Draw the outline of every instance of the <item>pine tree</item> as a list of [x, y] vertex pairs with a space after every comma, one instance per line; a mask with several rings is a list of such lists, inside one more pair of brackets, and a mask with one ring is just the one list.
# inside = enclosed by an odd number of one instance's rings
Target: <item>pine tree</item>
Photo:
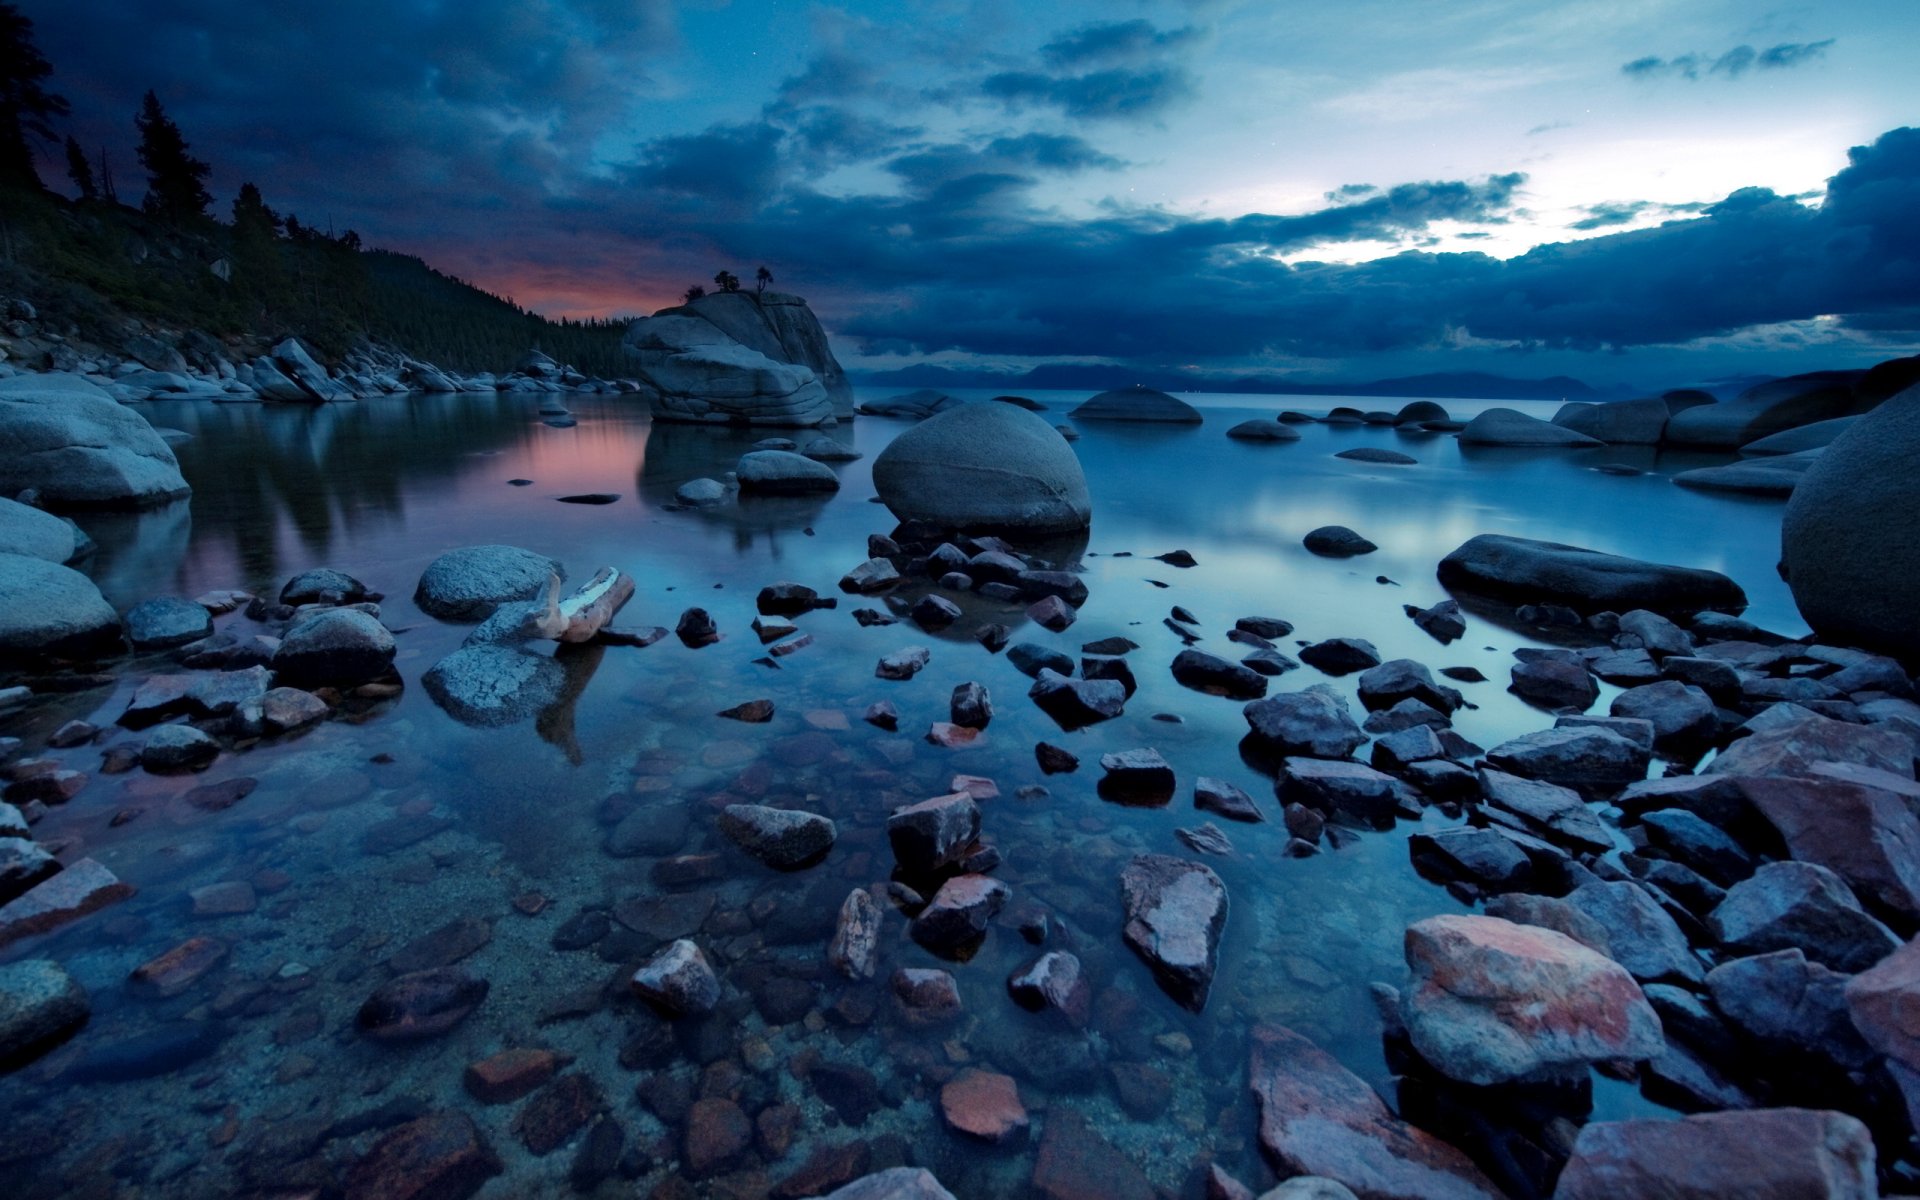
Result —
[[234, 286], [257, 312], [271, 314], [283, 311], [291, 297], [279, 243], [280, 218], [264, 201], [257, 187], [249, 182], [242, 185], [232, 207]]
[[69, 113], [67, 100], [46, 90], [42, 83], [52, 74], [52, 66], [33, 43], [33, 23], [13, 4], [0, 0], [0, 185], [29, 187], [38, 190], [43, 186], [33, 164], [32, 139], [55, 140], [49, 119]]
[[74, 137], [68, 135], [65, 145], [68, 174], [82, 201], [93, 201], [99, 197], [99, 191], [91, 165], [83, 149]]
[[143, 206], [150, 215], [178, 223], [204, 218], [213, 199], [204, 186], [211, 169], [208, 164], [194, 158], [179, 128], [166, 114], [154, 92], [148, 91], [135, 122], [140, 135], [139, 159], [148, 172], [149, 190]]
[[102, 196], [108, 203], [118, 204], [118, 196], [111, 167], [105, 146], [103, 144], [98, 153], [99, 185]]

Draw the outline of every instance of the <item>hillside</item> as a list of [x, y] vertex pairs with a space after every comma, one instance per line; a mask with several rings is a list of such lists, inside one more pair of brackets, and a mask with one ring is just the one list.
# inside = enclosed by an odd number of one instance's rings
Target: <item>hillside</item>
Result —
[[1447, 372], [1371, 381], [1305, 381], [1258, 375], [1233, 376], [1095, 364], [1048, 364], [1017, 374], [959, 370], [926, 364], [859, 375], [856, 382], [874, 387], [927, 388], [987, 388], [999, 390], [1093, 390], [1145, 386], [1172, 392], [1209, 392], [1282, 395], [1323, 395], [1500, 399], [1599, 400], [1611, 397], [1579, 380], [1563, 376], [1535, 379], [1514, 378], [1481, 372]]

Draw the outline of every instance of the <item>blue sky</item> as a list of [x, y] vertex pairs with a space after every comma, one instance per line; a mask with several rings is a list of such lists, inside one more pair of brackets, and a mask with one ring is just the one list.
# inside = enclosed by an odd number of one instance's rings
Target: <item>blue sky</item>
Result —
[[131, 113], [153, 86], [214, 172], [221, 203], [249, 179], [278, 207], [407, 251], [548, 313], [648, 312], [724, 265], [745, 276], [761, 263], [817, 305], [848, 364], [1103, 362], [1323, 378], [1469, 369], [1653, 384], [1866, 362], [1914, 350], [1920, 331], [1920, 136], [1898, 131], [1920, 121], [1920, 3], [1872, 0], [1767, 7], [1730, 0], [1210, 2], [1006, 3], [657, 3], [644, 0], [347, 0], [289, 10], [227, 0], [26, 0], [84, 141], [109, 145], [131, 179]]

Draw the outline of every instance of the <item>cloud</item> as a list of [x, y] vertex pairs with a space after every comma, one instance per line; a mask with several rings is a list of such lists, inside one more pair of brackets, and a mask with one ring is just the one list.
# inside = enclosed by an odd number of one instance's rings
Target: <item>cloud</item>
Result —
[[1088, 64], [1133, 61], [1152, 56], [1158, 52], [1186, 45], [1199, 36], [1199, 30], [1192, 26], [1169, 30], [1160, 30], [1144, 18], [1125, 21], [1088, 24], [1063, 34], [1041, 47], [1040, 56], [1045, 63], [1056, 68], [1077, 68]]
[[1185, 69], [1177, 66], [1147, 69], [1116, 68], [1079, 75], [1056, 76], [1026, 71], [1000, 72], [981, 81], [981, 93], [1012, 107], [1031, 105], [1055, 107], [1069, 117], [1091, 120], [1138, 120], [1154, 116], [1194, 93], [1193, 76]]
[[1717, 56], [1690, 53], [1671, 58], [1645, 56], [1622, 64], [1622, 72], [1632, 78], [1646, 80], [1665, 76], [1697, 81], [1706, 76], [1722, 76], [1728, 79], [1737, 79], [1753, 69], [1768, 70], [1785, 69], [1803, 65], [1823, 58], [1836, 39], [1830, 38], [1816, 42], [1781, 43], [1760, 52], [1748, 45], [1739, 45]]

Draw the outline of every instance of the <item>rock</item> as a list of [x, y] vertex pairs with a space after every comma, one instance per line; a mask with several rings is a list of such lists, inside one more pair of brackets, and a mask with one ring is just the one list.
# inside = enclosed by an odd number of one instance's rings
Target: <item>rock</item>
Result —
[[1251, 729], [1250, 738], [1266, 753], [1281, 756], [1303, 755], [1331, 759], [1345, 758], [1368, 739], [1352, 719], [1344, 699], [1328, 691], [1311, 690], [1274, 696], [1248, 704], [1242, 712]]
[[1290, 757], [1283, 760], [1275, 791], [1283, 804], [1302, 804], [1326, 813], [1342, 814], [1356, 821], [1383, 827], [1391, 824], [1400, 804], [1403, 788], [1393, 777], [1356, 762], [1308, 757]]
[[463, 724], [483, 727], [502, 726], [523, 721], [557, 703], [567, 682], [565, 668], [549, 655], [510, 645], [477, 645], [462, 648], [447, 656], [424, 674], [421, 681], [434, 702]]
[[1596, 403], [1572, 403], [1563, 405], [1553, 418], [1551, 423], [1608, 444], [1656, 445], [1660, 443], [1670, 415], [1667, 403], [1659, 398], [1641, 398], [1631, 400]]
[[513, 546], [484, 545], [456, 549], [437, 556], [422, 573], [413, 600], [423, 612], [442, 619], [477, 622], [489, 616], [497, 606], [508, 602], [531, 600], [544, 593], [552, 576], [566, 577], [564, 568], [556, 561]]
[[1298, 653], [1300, 660], [1326, 674], [1338, 677], [1379, 665], [1380, 659], [1377, 651], [1369, 641], [1356, 638], [1334, 638], [1303, 647]]
[[172, 450], [140, 414], [119, 404], [110, 394], [75, 374], [22, 374], [0, 380], [0, 493], [12, 495], [34, 488], [43, 503], [58, 508], [142, 508], [164, 503], [190, 494]]
[[826, 1195], [822, 1200], [954, 1200], [953, 1195], [943, 1187], [931, 1173], [922, 1168], [894, 1167], [856, 1180]]
[[490, 983], [452, 966], [399, 975], [374, 991], [357, 1012], [356, 1025], [364, 1035], [379, 1041], [416, 1040], [443, 1034], [467, 1018], [489, 993]]
[[1245, 441], [1268, 442], [1297, 441], [1302, 435], [1290, 426], [1269, 418], [1257, 418], [1241, 422], [1228, 430], [1226, 436], [1232, 439]]
[[878, 968], [878, 940], [883, 916], [880, 908], [869, 891], [863, 888], [856, 888], [848, 894], [839, 911], [835, 931], [827, 950], [827, 963], [847, 978], [856, 980], [873, 978]]
[[[811, 312], [797, 297], [784, 296], [778, 306], [744, 300], [755, 309], [750, 313], [737, 301], [744, 293], [716, 294], [636, 320], [628, 329], [623, 344], [642, 382], [650, 389], [653, 416], [659, 421], [753, 426], [812, 427], [851, 413], [851, 392]], [[777, 311], [777, 327], [766, 319]]]
[[1717, 466], [1696, 468], [1677, 472], [1671, 477], [1674, 484], [1700, 490], [1783, 498], [1793, 495], [1806, 474], [1823, 452], [1811, 451], [1802, 454], [1758, 459]]
[[1729, 886], [1753, 874], [1755, 858], [1724, 831], [1690, 811], [1675, 809], [1646, 812], [1641, 818], [1651, 846], [1695, 870], [1717, 885]]
[[1861, 901], [1906, 923], [1920, 918], [1920, 821], [1896, 793], [1863, 784], [1827, 778], [1743, 778], [1737, 786], [1749, 805], [1776, 831], [1793, 859], [1826, 867], [1841, 877]]
[[725, 503], [732, 491], [727, 484], [707, 477], [699, 477], [679, 485], [674, 494], [675, 502], [694, 507], [709, 507]]
[[1505, 742], [1487, 751], [1486, 764], [1500, 771], [1588, 791], [1610, 791], [1645, 778], [1650, 756], [1645, 748], [1607, 729], [1574, 727], [1537, 731]]
[[1561, 425], [1547, 422], [1512, 409], [1496, 407], [1484, 411], [1470, 420], [1458, 436], [1461, 444], [1506, 447], [1554, 447], [1583, 448], [1604, 445], [1600, 440]]
[[1319, 527], [1309, 532], [1303, 539], [1303, 543], [1310, 552], [1323, 557], [1344, 558], [1368, 554], [1378, 549], [1376, 545], [1349, 528], [1335, 525]]
[[1564, 604], [1584, 613], [1645, 609], [1665, 615], [1687, 615], [1713, 609], [1738, 611], [1746, 607], [1746, 594], [1731, 580], [1717, 572], [1656, 564], [1567, 545], [1485, 533], [1469, 540], [1441, 561], [1437, 576], [1446, 587], [1529, 603]]
[[1258, 1112], [1258, 1143], [1276, 1170], [1289, 1175], [1311, 1175], [1336, 1180], [1369, 1200], [1493, 1200], [1501, 1194], [1463, 1153], [1394, 1116], [1370, 1087], [1309, 1040], [1278, 1024], [1255, 1027], [1249, 1077]]
[[921, 968], [901, 968], [894, 972], [890, 981], [890, 987], [905, 1023], [914, 1028], [930, 1028], [951, 1023], [960, 1017], [963, 1008], [957, 985], [952, 974], [945, 970]]
[[19, 896], [0, 906], [0, 948], [20, 939], [50, 931], [132, 895], [135, 890], [94, 859], [84, 858], [41, 881]]
[[902, 521], [922, 520], [944, 528], [967, 530], [1009, 530], [1034, 533], [1071, 532], [1086, 528], [1090, 519], [1090, 499], [1082, 467], [1063, 439], [1041, 419], [1013, 405], [963, 404], [941, 413], [901, 434], [876, 458], [873, 468], [874, 485], [883, 503]]
[[731, 719], [747, 723], [765, 723], [771, 720], [775, 710], [772, 700], [758, 699], [740, 704], [719, 712], [716, 715], [722, 718]]
[[1920, 576], [1920, 533], [1911, 519], [1889, 519], [1887, 514], [1911, 514], [1920, 503], [1920, 482], [1906, 466], [1920, 450], [1920, 389], [1911, 388], [1869, 412], [1831, 444], [1802, 478], [1783, 517], [1781, 568], [1803, 617], [1821, 638], [1841, 645], [1862, 647], [1914, 662], [1920, 661], [1920, 632], [1913, 618], [1912, 580]]
[[1060, 632], [1071, 626], [1078, 616], [1073, 607], [1057, 596], [1048, 596], [1029, 606], [1026, 611], [1028, 618], [1045, 628], [1055, 632]]
[[271, 661], [277, 681], [290, 686], [353, 685], [377, 679], [390, 673], [397, 649], [391, 634], [376, 618], [355, 609], [321, 610], [290, 627]]
[[963, 874], [947, 880], [910, 924], [910, 932], [916, 942], [938, 952], [950, 952], [964, 947], [983, 936], [990, 920], [1000, 911], [1011, 892], [1006, 884], [979, 874]]
[[1049, 775], [1076, 771], [1080, 763], [1078, 757], [1060, 747], [1043, 742], [1036, 744], [1035, 750], [1037, 762], [1043, 773]]
[[324, 719], [331, 711], [325, 701], [312, 693], [289, 687], [280, 687], [269, 690], [257, 699], [243, 701], [234, 711], [239, 730], [249, 736], [266, 736], [284, 733]]
[[757, 450], [743, 455], [735, 466], [742, 494], [797, 495], [838, 492], [840, 482], [831, 468], [797, 453], [777, 450]]
[[1824, 449], [1861, 419], [1858, 415], [1849, 415], [1798, 426], [1741, 445], [1738, 452], [1744, 457], [1771, 457], [1797, 455], [1809, 450]]
[[24, 825], [16, 830], [9, 830], [0, 836], [0, 903], [11, 901], [61, 870], [61, 865], [53, 855], [29, 839]]
[[1054, 649], [1031, 643], [1016, 643], [1006, 650], [1006, 655], [1009, 662], [1024, 674], [1037, 678], [1043, 670], [1050, 670], [1062, 676], [1071, 676], [1074, 671], [1074, 662], [1070, 656]]
[[1463, 636], [1467, 629], [1458, 602], [1447, 600], [1425, 609], [1406, 604], [1403, 609], [1419, 628], [1443, 644], [1447, 644]]
[[1155, 1200], [1159, 1193], [1128, 1157], [1100, 1135], [1080, 1112], [1057, 1104], [1049, 1109], [1031, 1180], [1032, 1193], [1042, 1200]]
[[692, 941], [683, 938], [673, 942], [653, 956], [633, 973], [630, 983], [634, 991], [670, 1017], [700, 1016], [712, 1012], [720, 997], [719, 981], [704, 954]]
[[1142, 387], [1105, 391], [1091, 398], [1069, 413], [1069, 417], [1086, 420], [1199, 424], [1203, 421], [1201, 414], [1190, 405], [1164, 392]]
[[1852, 1023], [1873, 1050], [1886, 1056], [1888, 1069], [1905, 1095], [1909, 1115], [1920, 1110], [1920, 1029], [1916, 1029], [1912, 1018], [1920, 988], [1920, 939], [1908, 943], [1847, 982], [1843, 991]]
[[1092, 992], [1088, 977], [1078, 957], [1066, 951], [1052, 951], [1008, 977], [1008, 989], [1014, 1000], [1029, 1010], [1058, 1012], [1074, 1028], [1086, 1026], [1091, 1004]]
[[1862, 1067], [1872, 1054], [1851, 1020], [1844, 991], [1850, 977], [1810, 961], [1796, 948], [1726, 961], [1708, 973], [1705, 979], [1715, 1007], [1735, 1028], [1769, 1052], [1790, 1054], [1840, 1071]]
[[1230, 782], [1212, 777], [1202, 776], [1195, 780], [1194, 801], [1196, 809], [1211, 812], [1232, 820], [1247, 822], [1257, 822], [1265, 820], [1255, 802], [1245, 791]]
[[1064, 729], [1071, 730], [1119, 716], [1123, 712], [1126, 696], [1123, 684], [1112, 680], [1082, 680], [1070, 679], [1044, 666], [1028, 693], [1030, 699]]
[[1669, 445], [1729, 450], [1791, 428], [1856, 412], [1853, 383], [1858, 373], [1833, 371], [1811, 373], [1777, 379], [1751, 387], [1730, 401], [1692, 407], [1672, 415], [1664, 438]]
[[1913, 778], [1913, 742], [1888, 729], [1880, 729], [1833, 720], [1792, 704], [1777, 704], [1747, 726], [1749, 734], [1725, 750], [1703, 771], [1710, 774], [1736, 776], [1804, 776], [1818, 773], [1816, 766], [1844, 764], [1887, 772], [1903, 778]]
[[174, 772], [196, 770], [210, 763], [219, 754], [219, 745], [209, 735], [189, 725], [166, 725], [155, 729], [148, 737], [140, 752], [141, 765], [151, 772]]
[[1394, 416], [1394, 425], [1422, 424], [1432, 421], [1446, 421], [1450, 419], [1448, 411], [1442, 405], [1430, 400], [1413, 400], [1404, 405]]
[[1014, 1080], [1010, 1076], [968, 1067], [941, 1088], [939, 1100], [942, 1116], [948, 1128], [963, 1135], [996, 1145], [1008, 1144], [1024, 1138], [1029, 1122]]
[[1673, 981], [1698, 984], [1706, 975], [1677, 924], [1645, 889], [1633, 882], [1594, 880], [1575, 889], [1566, 897], [1568, 903], [1607, 929], [1609, 955], [1642, 982]]
[[721, 812], [718, 823], [720, 830], [747, 854], [776, 869], [789, 870], [810, 865], [826, 854], [835, 841], [837, 831], [834, 821], [814, 813], [749, 804], [731, 804]]
[[1418, 460], [1411, 456], [1397, 451], [1379, 447], [1356, 447], [1338, 452], [1333, 456], [1344, 460], [1383, 465], [1417, 465]]
[[1403, 993], [1402, 1012], [1414, 1049], [1446, 1077], [1478, 1086], [1550, 1077], [1600, 1061], [1648, 1059], [1664, 1049], [1660, 1022], [1631, 976], [1615, 962], [1560, 933], [1490, 917], [1445, 915], [1418, 921], [1407, 929], [1404, 947], [1413, 985]]
[[1171, 664], [1171, 671], [1175, 679], [1186, 687], [1239, 700], [1257, 699], [1266, 695], [1268, 684], [1267, 677], [1250, 668], [1195, 649], [1180, 651]]
[[533, 1092], [550, 1080], [564, 1063], [562, 1057], [547, 1049], [516, 1048], [503, 1051], [468, 1066], [463, 1074], [463, 1083], [468, 1093], [484, 1105], [509, 1103]]
[[318, 568], [302, 572], [287, 581], [280, 593], [280, 603], [296, 606], [317, 603], [328, 604], [347, 604], [365, 600], [368, 594], [364, 583], [343, 572], [327, 568]]
[[440, 1111], [415, 1119], [388, 1132], [346, 1172], [345, 1196], [351, 1200], [465, 1200], [504, 1168], [468, 1115], [453, 1111]]
[[1409, 852], [1415, 866], [1424, 875], [1444, 880], [1462, 880], [1488, 892], [1501, 892], [1524, 887], [1532, 882], [1533, 870], [1530, 858], [1502, 829], [1463, 826], [1429, 833], [1415, 833], [1409, 840]]
[[1101, 755], [1101, 766], [1105, 774], [1099, 784], [1099, 792], [1103, 797], [1136, 804], [1162, 804], [1171, 796], [1176, 784], [1173, 770], [1155, 749], [1143, 748]]
[[930, 874], [958, 862], [979, 835], [981, 812], [969, 793], [961, 791], [892, 810], [886, 824], [887, 832], [897, 863], [910, 874]]
[[19, 554], [58, 564], [66, 564], [81, 556], [85, 544], [81, 540], [84, 536], [69, 522], [39, 509], [0, 497], [0, 553]]
[[62, 966], [48, 959], [32, 959], [0, 965], [0, 1072], [19, 1067], [64, 1041], [86, 1023], [91, 1012], [88, 993]]
[[1394, 659], [1371, 668], [1362, 673], [1358, 681], [1358, 693], [1363, 705], [1371, 711], [1389, 709], [1405, 700], [1416, 700], [1442, 713], [1451, 713], [1464, 703], [1461, 694], [1454, 689], [1436, 684], [1426, 666], [1412, 659]]
[[1800, 1198], [1811, 1200], [1871, 1200], [1878, 1196], [1874, 1146], [1866, 1127], [1853, 1117], [1838, 1112], [1792, 1108], [1699, 1114], [1675, 1120], [1641, 1120], [1591, 1123], [1582, 1129], [1554, 1194], [1556, 1200], [1616, 1200], [1631, 1196], [1700, 1200], [1726, 1196]]
[[1137, 854], [1121, 872], [1125, 941], [1149, 966], [1163, 990], [1181, 1005], [1196, 1012], [1204, 1010], [1217, 965], [1217, 947], [1227, 919], [1229, 903], [1225, 885], [1210, 868], [1195, 862], [1163, 854]]
[[839, 585], [842, 590], [853, 594], [870, 595], [889, 590], [900, 583], [901, 577], [890, 561], [884, 558], [870, 558], [840, 578]]
[[1764, 865], [1749, 878], [1734, 885], [1707, 918], [1708, 927], [1727, 953], [1744, 956], [1800, 947], [1811, 960], [1841, 972], [1853, 973], [1865, 970], [1894, 951], [1901, 944], [1882, 924], [1865, 914], [1844, 882], [1830, 870], [1812, 863], [1775, 862]]
[[1673, 680], [1664, 681], [1632, 688], [1615, 697], [1610, 710], [1613, 716], [1648, 720], [1653, 726], [1655, 745], [1661, 748], [1682, 748], [1698, 746], [1713, 736], [1718, 729], [1714, 703], [1702, 689]]
[[909, 619], [921, 628], [929, 632], [938, 632], [951, 626], [964, 615], [963, 610], [956, 604], [942, 596], [929, 594], [920, 598], [908, 612]]
[[892, 680], [905, 680], [911, 678], [927, 665], [932, 654], [926, 646], [908, 646], [882, 657], [876, 667], [875, 674], [877, 678]]
[[0, 660], [28, 661], [46, 657], [84, 657], [120, 651], [121, 620], [91, 580], [77, 571], [39, 557], [0, 552]]

